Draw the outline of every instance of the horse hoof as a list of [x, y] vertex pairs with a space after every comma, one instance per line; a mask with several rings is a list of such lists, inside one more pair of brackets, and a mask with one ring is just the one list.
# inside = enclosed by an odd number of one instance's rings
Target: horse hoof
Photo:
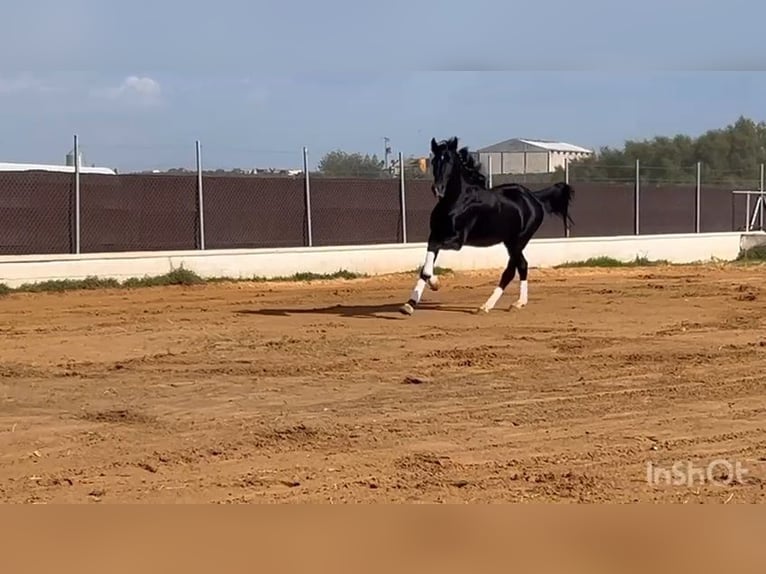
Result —
[[409, 303], [404, 303], [400, 308], [400, 312], [403, 314], [408, 315], [412, 315], [414, 312], [414, 307]]
[[430, 289], [434, 291], [438, 291], [440, 287], [440, 283], [437, 277], [433, 276], [427, 282], [428, 285]]
[[514, 303], [509, 307], [509, 310], [517, 309], [521, 309], [525, 307], [526, 305], [527, 304], [519, 301], [518, 301]]
[[478, 308], [473, 312], [476, 314], [484, 314], [489, 313], [489, 309], [483, 306]]

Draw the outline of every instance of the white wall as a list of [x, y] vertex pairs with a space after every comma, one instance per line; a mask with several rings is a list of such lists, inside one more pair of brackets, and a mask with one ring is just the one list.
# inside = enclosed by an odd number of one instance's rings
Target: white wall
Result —
[[[264, 277], [287, 276], [299, 272], [332, 273], [340, 269], [369, 274], [378, 274], [413, 270], [423, 263], [426, 244], [391, 244], [371, 246], [328, 247], [168, 252], [133, 252], [129, 253], [39, 256], [0, 256], [0, 282], [12, 287], [25, 283], [54, 279], [78, 279], [93, 276], [123, 280], [127, 278], [160, 275], [180, 266], [193, 271], [204, 277]], [[530, 267], [544, 267], [601, 256], [608, 256], [625, 261], [632, 260], [637, 256], [683, 263], [716, 259], [732, 260], [738, 255], [743, 234], [738, 232], [723, 233], [681, 234], [532, 240], [525, 251]], [[459, 252], [440, 252], [436, 265], [459, 270], [467, 270], [505, 267], [507, 256], [503, 245], [490, 248], [465, 248]], [[750, 235], [766, 236], [761, 232]]]

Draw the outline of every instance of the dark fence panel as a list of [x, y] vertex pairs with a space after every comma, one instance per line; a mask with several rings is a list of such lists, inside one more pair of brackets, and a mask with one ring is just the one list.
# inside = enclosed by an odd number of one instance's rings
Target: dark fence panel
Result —
[[640, 189], [640, 219], [639, 230], [641, 234], [691, 233], [695, 232], [695, 198], [696, 192], [695, 185], [669, 185], [642, 183]]
[[[744, 209], [745, 197], [738, 197], [733, 195], [729, 186], [706, 185], [702, 183], [700, 191], [700, 232], [721, 232], [737, 230], [739, 225], [743, 225], [745, 220]], [[735, 219], [735, 202], [739, 203], [741, 199], [741, 217]]]
[[402, 241], [401, 224], [401, 213], [399, 181], [395, 179], [333, 179], [319, 177], [311, 179], [311, 208], [313, 244], [317, 246], [340, 245], [396, 243]]
[[206, 249], [253, 248], [274, 247], [299, 247], [307, 244], [306, 228], [305, 190], [303, 178], [230, 177], [224, 176], [203, 176], [205, 242]]
[[198, 230], [196, 176], [127, 174], [118, 176], [81, 174], [81, 252], [108, 252], [164, 250], [188, 250], [197, 248]]
[[575, 190], [571, 211], [574, 224], [571, 228], [571, 237], [583, 237], [629, 235], [634, 233], [634, 185], [618, 183], [590, 183], [580, 182], [572, 185]]
[[7, 255], [71, 253], [74, 246], [74, 218], [74, 175], [65, 173], [37, 172], [0, 172], [0, 254]]
[[[81, 246], [83, 252], [101, 252], [198, 249], [199, 228], [196, 175], [132, 174], [116, 176], [81, 174]], [[302, 246], [308, 243], [303, 177], [280, 177], [204, 175], [204, 206], [206, 247], [210, 249]], [[74, 247], [74, 178], [72, 174], [43, 172], [0, 172], [0, 254], [43, 254], [72, 252]], [[400, 243], [402, 239], [399, 179], [354, 179], [313, 177], [311, 183], [313, 245]], [[571, 214], [573, 218], [572, 237], [631, 235], [634, 229], [634, 183], [576, 181]], [[642, 184], [641, 188], [640, 234], [694, 232], [695, 219], [695, 184]], [[744, 230], [746, 196], [733, 196], [729, 185], [702, 184], [700, 209], [702, 232]], [[406, 214], [409, 243], [427, 241], [430, 213], [435, 204], [429, 179], [406, 180]], [[546, 216], [536, 238], [563, 238], [564, 227], [559, 217]], [[547, 185], [543, 182], [529, 186], [536, 190]], [[751, 196], [751, 209], [755, 207], [756, 196]]]
[[414, 180], [406, 182], [406, 203], [407, 237], [409, 243], [426, 242], [429, 234], [429, 220], [431, 211], [436, 204], [436, 199], [431, 189], [431, 180]]

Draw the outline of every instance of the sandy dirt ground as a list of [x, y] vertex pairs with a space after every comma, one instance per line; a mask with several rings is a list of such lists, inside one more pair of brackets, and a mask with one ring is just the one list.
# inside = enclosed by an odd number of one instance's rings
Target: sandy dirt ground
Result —
[[[529, 307], [507, 311], [519, 292], [517, 280], [490, 315], [472, 313], [491, 294], [498, 272], [446, 275], [438, 292], [426, 291], [424, 305], [410, 318], [396, 312], [414, 284], [414, 275], [307, 283], [244, 283], [42, 294], [14, 294], [0, 298], [0, 501], [33, 503], [202, 502], [637, 502], [766, 502], [766, 267], [685, 266], [604, 270], [531, 270]], [[685, 483], [666, 483], [674, 462], [682, 473], [669, 476]]]

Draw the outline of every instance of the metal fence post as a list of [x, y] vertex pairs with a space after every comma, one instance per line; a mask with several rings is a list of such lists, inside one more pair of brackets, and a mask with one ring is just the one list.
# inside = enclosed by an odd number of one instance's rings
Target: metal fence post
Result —
[[639, 236], [640, 232], [640, 160], [636, 158], [635, 165], [635, 176], [634, 205], [634, 234]]
[[398, 155], [400, 171], [400, 198], [401, 214], [402, 236], [402, 242], [407, 244], [407, 230], [406, 207], [405, 172], [403, 158], [403, 153], [400, 151]]
[[[570, 183], [570, 170], [569, 159], [568, 156], [565, 160], [565, 182], [568, 186]], [[565, 237], [571, 237], [571, 230], [568, 221], [565, 226]]]
[[764, 231], [764, 190], [765, 166], [762, 162], [760, 165], [760, 199], [759, 222], [760, 231]]
[[305, 203], [307, 227], [307, 242], [309, 247], [313, 246], [312, 228], [311, 209], [310, 178], [309, 174], [308, 153], [308, 149], [304, 145], [303, 150], [303, 162], [304, 176], [305, 198]]
[[204, 214], [203, 174], [201, 151], [201, 142], [196, 139], [196, 160], [197, 180], [199, 231], [199, 245], [201, 250], [205, 250], [205, 237]]
[[696, 165], [696, 178], [695, 201], [695, 232], [700, 234], [701, 230], [701, 162], [698, 161]]
[[493, 186], [493, 179], [492, 160], [492, 156], [488, 154], [488, 185], [491, 189]]
[[73, 138], [74, 168], [74, 183], [75, 205], [74, 221], [75, 231], [75, 253], [80, 255], [81, 251], [81, 200], [80, 177], [80, 157], [78, 136], [75, 134]]

